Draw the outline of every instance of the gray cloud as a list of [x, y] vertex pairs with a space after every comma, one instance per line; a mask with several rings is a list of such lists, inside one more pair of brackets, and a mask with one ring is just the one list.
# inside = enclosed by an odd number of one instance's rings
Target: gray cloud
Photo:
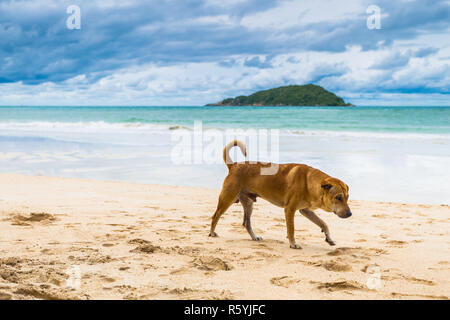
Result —
[[[369, 30], [366, 26], [366, 12], [322, 22], [315, 22], [276, 28], [252, 28], [241, 24], [243, 18], [256, 13], [272, 9], [283, 2], [264, 0], [232, 1], [198, 0], [174, 1], [122, 1], [110, 6], [104, 1], [56, 1], [32, 0], [12, 1], [0, 1], [0, 83], [22, 82], [31, 85], [38, 85], [47, 82], [60, 83], [83, 74], [86, 86], [126, 68], [150, 64], [161, 67], [197, 63], [213, 62], [224, 68], [251, 68], [255, 70], [265, 70], [273, 68], [277, 55], [293, 55], [286, 61], [302, 68], [303, 61], [296, 58], [294, 53], [307, 51], [331, 53], [345, 53], [350, 46], [359, 46], [364, 50], [389, 50], [397, 41], [417, 39], [420, 35], [449, 33], [450, 7], [448, 1], [395, 1], [381, 0], [374, 3], [382, 7], [382, 30]], [[359, 88], [368, 92], [384, 91], [389, 92], [448, 92], [445, 67], [421, 77], [392, 79], [394, 72], [407, 67], [412, 58], [428, 59], [438, 54], [441, 48], [425, 46], [402, 51], [394, 50], [383, 60], [375, 60], [370, 69], [381, 71], [371, 84]], [[338, 89], [355, 87], [355, 83], [345, 77], [350, 71], [350, 66], [342, 63], [324, 62], [301, 79], [310, 82], [323, 83]], [[80, 5], [82, 12], [82, 30], [67, 30], [65, 23], [67, 18], [66, 7], [72, 4]], [[284, 74], [277, 77], [273, 85], [292, 83], [300, 79], [293, 74]], [[262, 88], [270, 82], [257, 78], [250, 90]], [[129, 85], [144, 90], [145, 83], [139, 81]], [[242, 75], [242, 80], [251, 77], [246, 69]]]

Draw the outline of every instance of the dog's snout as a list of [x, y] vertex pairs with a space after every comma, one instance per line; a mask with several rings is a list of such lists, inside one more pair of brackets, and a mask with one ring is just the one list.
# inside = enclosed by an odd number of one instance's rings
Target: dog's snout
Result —
[[352, 212], [350, 211], [348, 212], [347, 213], [347, 217], [351, 217], [352, 216]]

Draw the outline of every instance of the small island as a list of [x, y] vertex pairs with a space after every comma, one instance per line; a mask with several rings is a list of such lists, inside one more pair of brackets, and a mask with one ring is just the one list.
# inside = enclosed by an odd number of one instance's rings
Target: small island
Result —
[[208, 106], [354, 106], [351, 104], [347, 103], [341, 98], [319, 86], [311, 84], [305, 85], [294, 85], [284, 86], [272, 89], [265, 90], [254, 93], [248, 96], [239, 96], [235, 98], [229, 98], [216, 103], [205, 105]]

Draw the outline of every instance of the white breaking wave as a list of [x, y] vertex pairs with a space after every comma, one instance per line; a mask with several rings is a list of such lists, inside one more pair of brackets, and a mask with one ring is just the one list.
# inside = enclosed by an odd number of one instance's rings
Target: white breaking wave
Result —
[[0, 130], [21, 130], [26, 131], [49, 130], [84, 132], [91, 132], [100, 130], [109, 131], [125, 129], [130, 130], [147, 130], [164, 131], [170, 129], [170, 125], [143, 123], [136, 122], [134, 123], [112, 123], [101, 121], [79, 122], [58, 122], [36, 121], [29, 122], [0, 122]]
[[291, 129], [289, 130], [285, 130], [287, 134], [294, 135], [306, 136], [315, 137], [326, 137], [333, 138], [331, 137], [356, 138], [364, 138], [387, 139], [393, 139], [416, 140], [441, 140], [450, 142], [450, 134], [419, 133], [401, 132], [382, 132], [360, 131], [341, 131], [319, 130], [295, 130]]
[[[194, 130], [194, 125], [189, 126], [173, 124], [164, 124], [133, 122], [116, 122], [114, 123], [102, 121], [74, 122], [31, 121], [29, 122], [0, 122], [0, 134], [10, 133], [19, 135], [23, 134], [27, 136], [46, 136], [44, 137], [58, 136], [58, 133], [63, 134], [70, 134], [73, 138], [77, 134], [128, 134], [160, 134], [164, 135], [177, 130]], [[317, 138], [338, 138], [361, 139], [378, 139], [425, 140], [438, 143], [450, 143], [450, 134], [419, 133], [403, 132], [389, 132], [322, 130], [282, 129], [273, 128], [279, 131], [281, 136], [299, 136]], [[234, 128], [207, 127], [203, 126], [204, 131], [211, 129], [224, 131], [227, 130], [234, 130]], [[242, 128], [244, 134], [253, 130], [270, 130], [271, 128]]]

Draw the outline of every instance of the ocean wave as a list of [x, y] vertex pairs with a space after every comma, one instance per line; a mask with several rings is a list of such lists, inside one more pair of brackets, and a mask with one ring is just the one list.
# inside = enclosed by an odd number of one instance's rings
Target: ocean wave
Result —
[[[26, 122], [0, 122], [0, 133], [11, 132], [17, 133], [38, 134], [43, 132], [52, 133], [81, 133], [85, 134], [106, 133], [126, 133], [131, 134], [136, 133], [159, 134], [165, 134], [179, 130], [194, 130], [194, 125], [168, 124], [139, 122], [137, 118], [131, 118], [126, 122], [109, 122], [103, 121], [69, 122], [34, 121]], [[208, 125], [203, 125], [203, 130], [208, 130], [212, 129], [216, 130], [225, 131], [241, 130], [246, 135], [250, 135], [256, 131], [261, 130], [269, 130], [274, 129], [279, 130], [280, 136], [295, 136], [319, 138], [336, 138], [369, 139], [391, 139], [414, 140], [428, 140], [441, 141], [446, 143], [450, 142], [450, 134], [402, 132], [353, 131], [333, 130], [310, 130], [273, 128], [225, 128], [220, 126]]]
[[139, 130], [168, 131], [171, 125], [149, 123], [133, 122], [114, 122], [116, 123], [101, 121], [75, 122], [57, 122], [35, 121], [29, 122], [0, 122], [0, 130], [29, 131], [46, 130], [50, 131], [73, 132], [82, 131], [87, 132], [103, 130], [107, 131], [124, 130], [129, 131], [133, 129]]
[[386, 132], [364, 131], [349, 131], [313, 130], [296, 130], [290, 129], [285, 131], [287, 134], [296, 136], [317, 137], [321, 137], [325, 138], [329, 137], [354, 138], [365, 139], [363, 138], [385, 139], [424, 140], [450, 140], [450, 134], [421, 133], [403, 132]]

